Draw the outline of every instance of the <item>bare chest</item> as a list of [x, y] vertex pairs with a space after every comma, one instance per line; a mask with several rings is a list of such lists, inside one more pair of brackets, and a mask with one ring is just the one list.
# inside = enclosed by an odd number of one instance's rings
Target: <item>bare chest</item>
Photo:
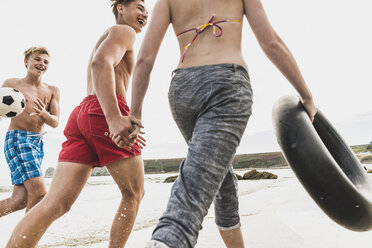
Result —
[[32, 111], [32, 107], [36, 106], [35, 105], [34, 100], [35, 102], [38, 98], [39, 99], [44, 103], [46, 103], [46, 110], [49, 110], [49, 104], [52, 97], [52, 94], [48, 88], [48, 87], [33, 88], [19, 87], [17, 88], [22, 92], [25, 97], [26, 101], [26, 109], [25, 109], [27, 112]]

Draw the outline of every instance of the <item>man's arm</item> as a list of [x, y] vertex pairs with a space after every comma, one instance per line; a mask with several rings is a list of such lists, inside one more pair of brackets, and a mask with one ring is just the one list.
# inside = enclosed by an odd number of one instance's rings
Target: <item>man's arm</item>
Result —
[[[47, 106], [47, 101], [46, 97], [42, 102], [38, 97], [34, 102], [37, 106], [39, 110], [43, 108], [45, 111], [38, 113], [39, 117], [41, 118], [43, 122], [52, 127], [55, 128], [58, 126], [59, 120], [60, 110], [59, 103], [60, 95], [58, 87], [54, 86], [49, 86], [49, 87], [52, 92], [52, 96], [50, 100], [49, 108], [48, 112], [45, 109]], [[36, 111], [35, 106], [34, 109]]]
[[266, 55], [281, 72], [293, 86], [299, 94], [302, 102], [311, 120], [312, 120], [317, 111], [313, 102], [312, 95], [304, 80], [297, 64], [294, 58], [289, 50], [270, 24], [260, 0], [244, 0], [245, 14], [250, 25], [261, 47]]
[[135, 39], [135, 31], [130, 27], [126, 25], [116, 25], [111, 28], [108, 35], [98, 48], [92, 60], [92, 70], [93, 86], [107, 121], [109, 121], [118, 117], [121, 117], [121, 113], [116, 99], [115, 80], [115, 73], [114, 69], [120, 62], [128, 50], [131, 50]]
[[98, 99], [109, 126], [110, 134], [113, 137], [121, 136], [126, 145], [131, 144], [126, 138], [132, 129], [131, 123], [125, 120], [121, 114], [116, 97], [115, 80], [115, 73], [114, 69], [121, 61], [127, 51], [132, 49], [135, 38], [135, 31], [130, 27], [126, 25], [117, 25], [112, 27], [108, 35], [98, 48], [92, 60], [92, 72], [93, 86]]
[[133, 120], [141, 120], [142, 116], [142, 108], [143, 100], [149, 84], [150, 76], [154, 63], [162, 41], [169, 25], [171, 21], [170, 8], [167, 0], [159, 0], [154, 7], [151, 20], [142, 43], [137, 60], [134, 71], [132, 83], [132, 94], [130, 116]]

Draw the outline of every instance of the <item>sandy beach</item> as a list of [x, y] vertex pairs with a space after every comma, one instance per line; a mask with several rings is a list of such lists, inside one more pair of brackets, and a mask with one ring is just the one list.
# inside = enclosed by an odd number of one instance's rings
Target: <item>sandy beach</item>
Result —
[[[307, 194], [290, 169], [269, 170], [280, 177], [276, 180], [239, 181], [240, 209], [242, 226], [246, 247], [259, 248], [267, 248], [271, 247], [284, 248], [348, 248], [353, 247], [364, 248], [371, 247], [372, 241], [372, 231], [366, 232], [354, 232], [346, 229], [336, 224], [325, 215]], [[67, 247], [96, 248], [107, 247], [110, 227], [119, 199], [120, 194], [110, 177], [96, 177], [91, 178], [77, 201], [70, 212], [55, 222], [48, 230], [40, 242], [39, 247], [43, 248], [52, 247], [57, 248]], [[165, 208], [172, 184], [159, 183], [168, 175], [158, 174], [154, 175], [146, 175], [145, 185], [146, 191], [134, 228], [126, 247], [131, 248], [143, 247], [150, 238], [153, 229]], [[214, 223], [213, 205], [204, 221], [202, 230], [198, 240], [197, 248], [221, 248], [225, 246], [219, 235]], [[0, 247], [4, 247], [10, 234], [19, 219], [23, 216], [24, 212], [17, 212], [0, 219]], [[0, 199], [5, 198], [10, 192], [0, 193]], [[237, 173], [243, 174], [244, 170]]]

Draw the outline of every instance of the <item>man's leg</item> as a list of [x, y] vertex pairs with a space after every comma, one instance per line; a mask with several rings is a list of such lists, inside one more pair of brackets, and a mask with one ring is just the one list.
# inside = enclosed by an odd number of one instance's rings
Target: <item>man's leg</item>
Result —
[[28, 200], [27, 201], [26, 212], [27, 212], [35, 205], [40, 201], [42, 200], [45, 195], [46, 195], [47, 191], [44, 181], [42, 177], [37, 177], [26, 180], [24, 184], [27, 191]]
[[25, 208], [27, 204], [27, 191], [24, 185], [14, 185], [13, 191], [11, 197], [8, 198], [0, 201], [0, 217], [4, 216], [15, 211], [20, 210]]
[[77, 198], [89, 177], [92, 171], [92, 167], [83, 164], [75, 163], [68, 163], [59, 163], [54, 174], [51, 186], [47, 194], [36, 206], [32, 208], [18, 224], [14, 230], [6, 247], [9, 248], [31, 248], [35, 247], [51, 223], [68, 211]]
[[122, 196], [122, 198], [111, 228], [109, 248], [121, 248], [125, 245], [133, 227], [137, 214], [139, 206], [144, 194], [144, 174], [142, 158], [141, 156], [133, 157], [119, 160], [108, 166], [107, 168], [120, 189]]

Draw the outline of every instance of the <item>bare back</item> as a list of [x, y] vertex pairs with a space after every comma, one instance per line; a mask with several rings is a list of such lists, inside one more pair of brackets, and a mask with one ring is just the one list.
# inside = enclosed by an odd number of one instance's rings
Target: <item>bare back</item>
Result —
[[[195, 37], [196, 33], [195, 31], [188, 32], [179, 36], [178, 38], [180, 53], [180, 62], [178, 67], [186, 67], [209, 64], [228, 63], [236, 63], [246, 67], [246, 65], [243, 59], [241, 49], [242, 27], [242, 22], [224, 22], [218, 24], [223, 30], [223, 34], [217, 38], [213, 35], [213, 27], [207, 27], [203, 33], [199, 34], [195, 41], [188, 49], [184, 61], [181, 61], [185, 46]], [[170, 9], [171, 22], [176, 35], [188, 29], [195, 28], [207, 23], [214, 14], [215, 16], [212, 22], [224, 20], [243, 20], [244, 12], [244, 5], [242, 0], [192, 0], [184, 1], [168, 0]]]
[[[116, 94], [121, 96], [126, 97], [126, 92], [128, 88], [129, 82], [130, 77], [133, 69], [134, 61], [133, 49], [127, 51], [121, 61], [116, 65], [114, 69], [115, 73], [115, 86]], [[91, 54], [88, 65], [87, 72], [87, 95], [93, 95], [96, 93], [93, 86], [92, 71], [92, 62], [98, 50], [103, 42], [107, 39], [109, 35], [113, 28], [106, 30], [105, 32], [99, 39]]]

